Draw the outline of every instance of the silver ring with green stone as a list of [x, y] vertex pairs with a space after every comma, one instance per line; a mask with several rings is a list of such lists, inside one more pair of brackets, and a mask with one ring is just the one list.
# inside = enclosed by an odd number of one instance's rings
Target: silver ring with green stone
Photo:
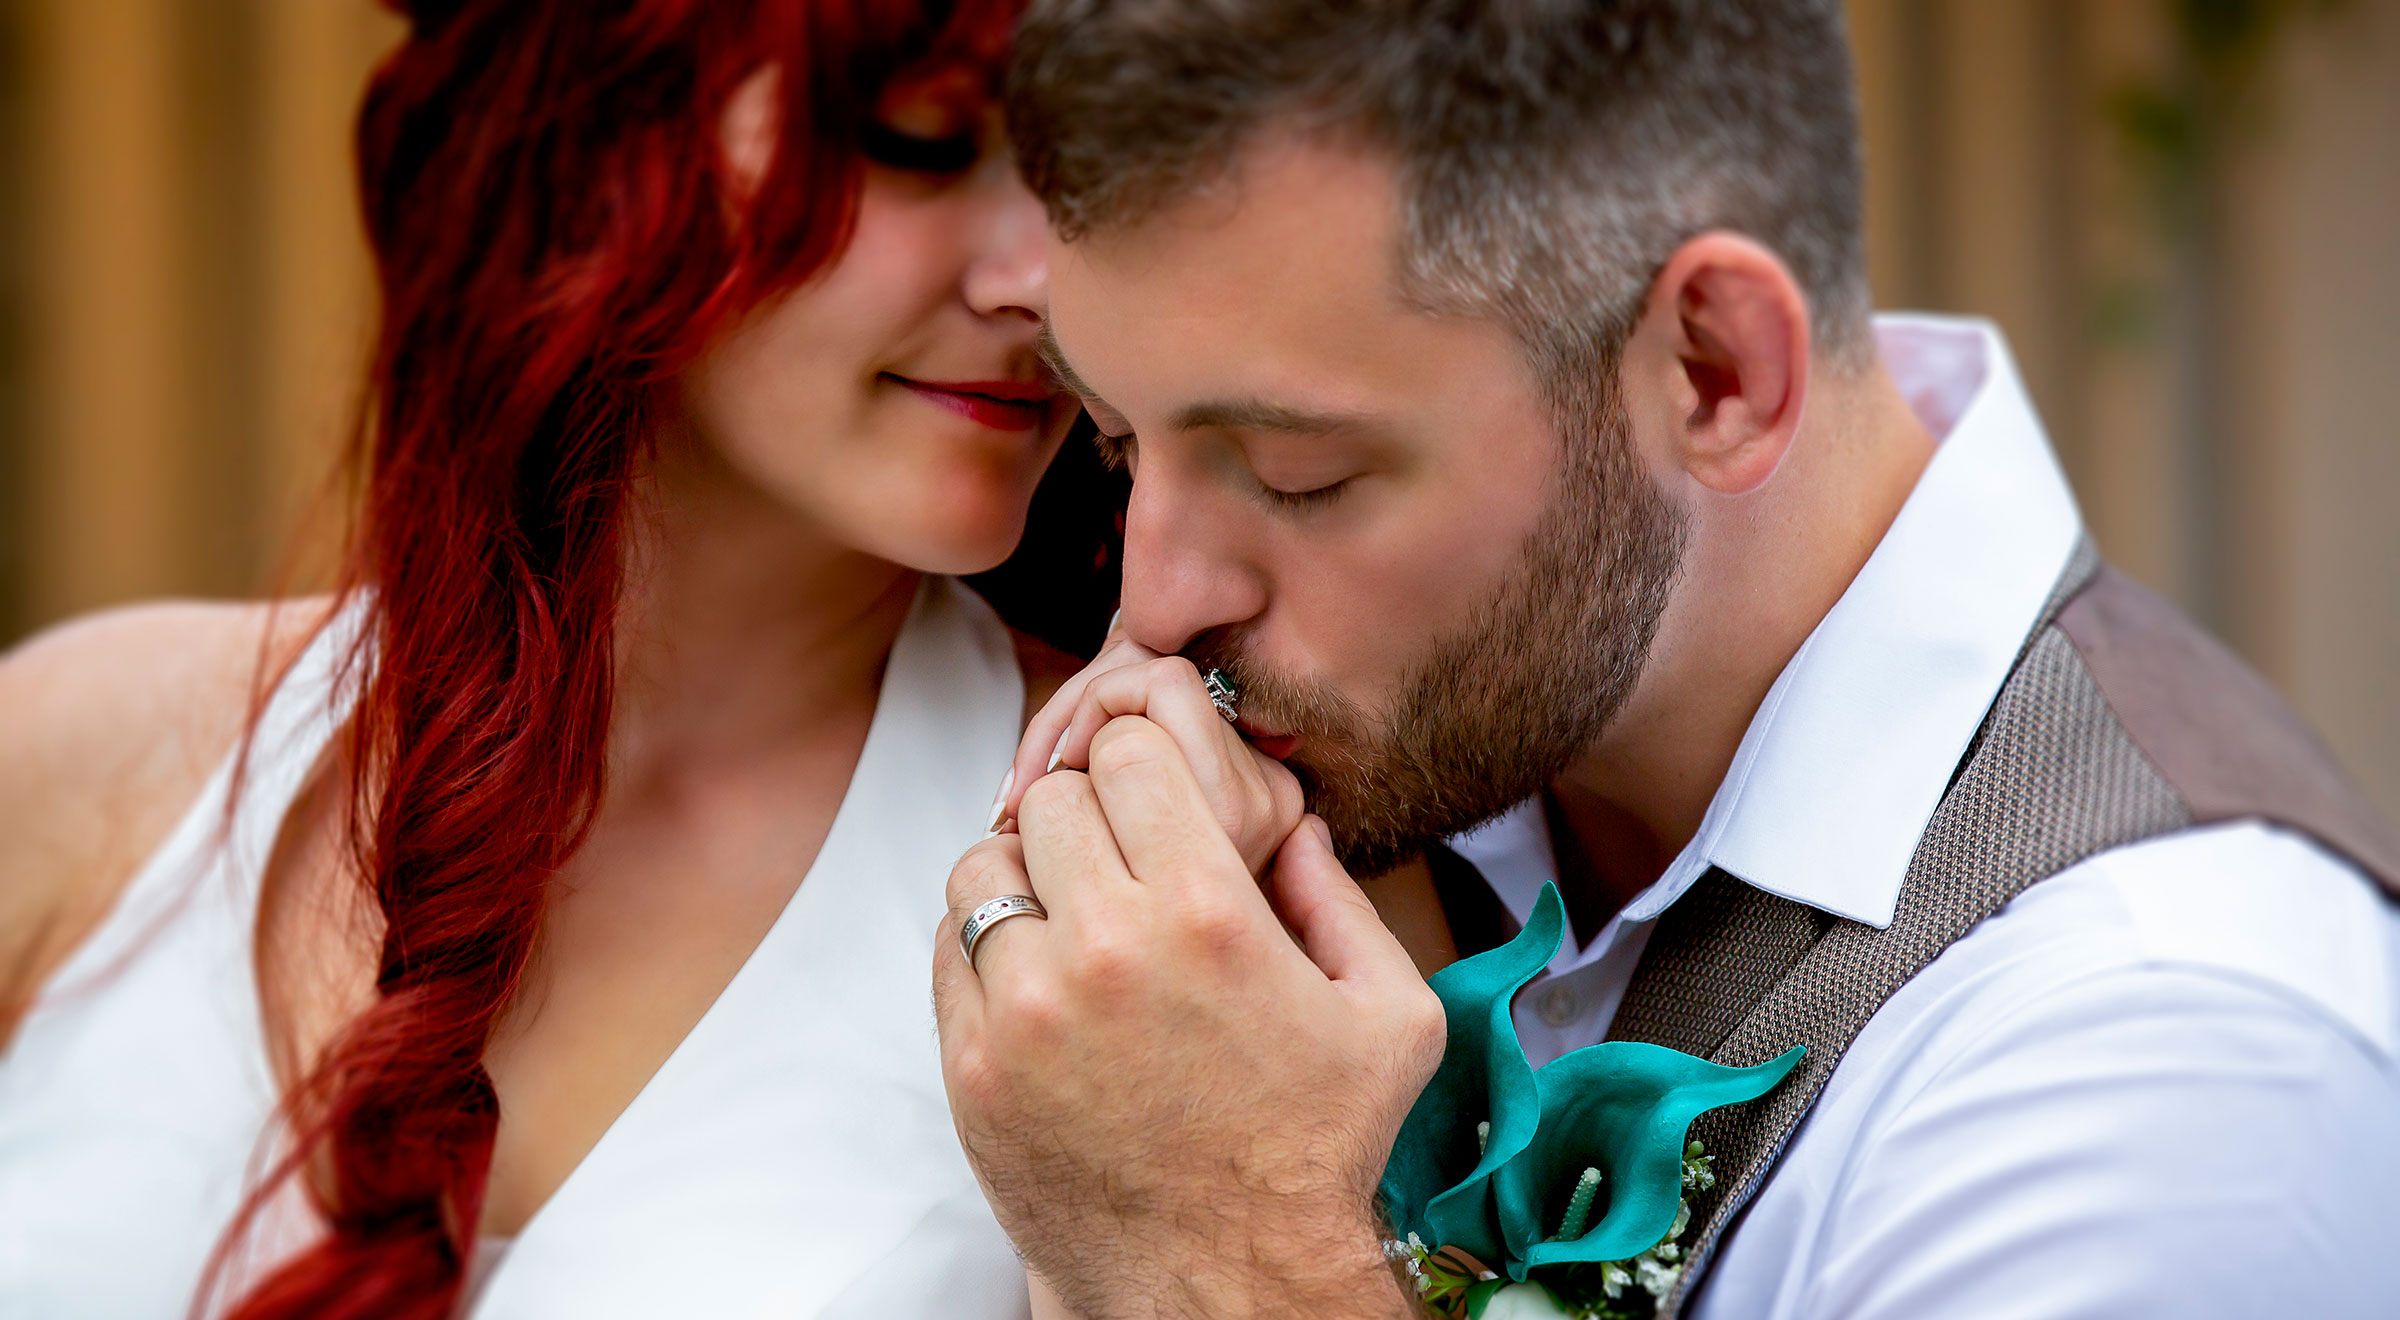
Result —
[[1204, 687], [1214, 708], [1229, 724], [1238, 722], [1237, 705], [1239, 698], [1239, 691], [1231, 678], [1221, 668], [1211, 668], [1204, 676]]

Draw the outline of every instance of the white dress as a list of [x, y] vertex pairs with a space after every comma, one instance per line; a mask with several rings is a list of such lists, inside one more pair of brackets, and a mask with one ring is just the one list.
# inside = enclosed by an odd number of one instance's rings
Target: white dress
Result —
[[[932, 945], [950, 865], [980, 835], [1017, 741], [1023, 689], [1008, 634], [981, 599], [949, 579], [928, 579], [897, 639], [861, 758], [818, 859], [769, 933], [699, 1023], [506, 1251], [480, 1262], [473, 1320], [531, 1317], [1022, 1317], [1028, 1308], [1021, 1269], [988, 1210], [956, 1141], [941, 1082], [929, 991]], [[208, 1258], [269, 1144], [275, 1089], [265, 1054], [251, 952], [262, 866], [293, 795], [344, 714], [331, 677], [338, 642], [329, 630], [296, 666], [265, 713], [238, 812], [225, 827], [231, 764], [221, 770], [103, 924], [45, 988], [0, 1065], [0, 1318], [185, 1316]], [[295, 1195], [280, 1203], [270, 1251], [287, 1250], [307, 1228]]]

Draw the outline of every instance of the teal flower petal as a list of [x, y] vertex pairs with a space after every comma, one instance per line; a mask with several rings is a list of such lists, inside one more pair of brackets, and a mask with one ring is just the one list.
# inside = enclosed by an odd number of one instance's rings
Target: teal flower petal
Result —
[[[1493, 1175], [1533, 1141], [1541, 1110], [1534, 1073], [1516, 1036], [1509, 1006], [1516, 992], [1549, 964], [1560, 945], [1565, 929], [1563, 906], [1554, 888], [1546, 885], [1526, 926], [1508, 944], [1453, 964], [1428, 979], [1446, 1009], [1448, 1036], [1442, 1063], [1404, 1122], [1381, 1184], [1387, 1214], [1399, 1234], [1418, 1233], [1427, 1243], [1455, 1246], [1491, 1263], [1498, 1261], [1505, 1239], [1491, 1184]], [[1477, 1151], [1476, 1125], [1490, 1122], [1488, 1141]]]
[[[1681, 1199], [1681, 1159], [1690, 1122], [1706, 1110], [1759, 1098], [1779, 1084], [1806, 1052], [1797, 1046], [1771, 1062], [1748, 1068], [1728, 1068], [1669, 1048], [1636, 1042], [1608, 1042], [1564, 1055], [1535, 1073], [1540, 1118], [1530, 1143], [1491, 1179], [1506, 1249], [1506, 1272], [1516, 1280], [1546, 1265], [1624, 1260], [1656, 1246], [1670, 1231]], [[1546, 1240], [1558, 1231], [1578, 1177], [1587, 1166], [1601, 1169], [1605, 1210], [1582, 1235], [1570, 1240]]]

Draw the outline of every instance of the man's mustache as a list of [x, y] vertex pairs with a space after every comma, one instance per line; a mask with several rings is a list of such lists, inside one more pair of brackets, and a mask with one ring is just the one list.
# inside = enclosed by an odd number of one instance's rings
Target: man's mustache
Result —
[[1240, 722], [1248, 730], [1274, 736], [1291, 735], [1301, 739], [1299, 749], [1288, 763], [1306, 781], [1305, 769], [1310, 763], [1357, 762], [1361, 748], [1371, 742], [1376, 722], [1364, 708], [1327, 685], [1293, 679], [1253, 659], [1235, 638], [1202, 637], [1179, 652], [1204, 674], [1215, 668], [1222, 671], [1238, 689]]

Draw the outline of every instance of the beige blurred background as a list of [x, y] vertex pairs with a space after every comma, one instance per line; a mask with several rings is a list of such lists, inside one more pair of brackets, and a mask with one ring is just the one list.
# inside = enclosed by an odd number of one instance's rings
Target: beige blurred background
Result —
[[[2400, 0], [1850, 0], [1868, 129], [1872, 266], [1880, 304], [1989, 314], [2008, 331], [2105, 552], [2207, 620], [2296, 700], [2385, 807], [2400, 815], [2400, 445]], [[363, 77], [399, 27], [366, 0], [0, 0], [0, 645], [69, 614], [159, 594], [233, 595], [321, 575], [340, 517], [327, 485], [349, 421], [371, 297], [350, 195], [348, 124]]]

